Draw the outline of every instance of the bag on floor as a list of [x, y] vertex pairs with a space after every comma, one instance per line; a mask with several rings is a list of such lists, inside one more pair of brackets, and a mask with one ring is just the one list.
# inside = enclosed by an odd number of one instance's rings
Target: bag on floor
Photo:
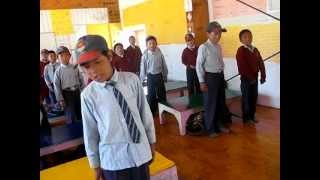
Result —
[[195, 136], [203, 135], [205, 131], [204, 124], [204, 111], [202, 111], [191, 115], [188, 120], [187, 123], [186, 128], [187, 134]]

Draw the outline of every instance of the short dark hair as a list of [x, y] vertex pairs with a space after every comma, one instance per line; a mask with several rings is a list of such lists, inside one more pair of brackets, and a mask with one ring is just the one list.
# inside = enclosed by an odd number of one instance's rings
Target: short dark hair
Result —
[[149, 35], [146, 39], [146, 43], [148, 43], [148, 41], [153, 40], [157, 43], [157, 40], [155, 36], [150, 35], [150, 37]]
[[49, 50], [48, 53], [49, 54], [54, 53], [52, 54], [56, 54], [55, 51], [51, 50]]
[[241, 38], [244, 33], [248, 33], [252, 34], [252, 32], [248, 29], [244, 29], [240, 31], [239, 36], [240, 41], [241, 39]]
[[190, 38], [194, 39], [194, 37], [192, 33], [189, 33], [185, 34], [185, 39], [186, 41], [188, 37], [192, 37]]
[[136, 37], [132, 35], [128, 37], [130, 38], [128, 39], [132, 38], [134, 38]]
[[123, 48], [123, 44], [121, 43], [116, 43], [114, 46], [113, 50], [115, 51], [116, 47], [118, 46], [122, 46]]

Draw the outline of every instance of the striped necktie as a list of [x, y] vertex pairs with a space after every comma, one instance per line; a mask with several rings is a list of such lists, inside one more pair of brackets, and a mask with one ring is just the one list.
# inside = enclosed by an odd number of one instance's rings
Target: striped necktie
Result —
[[128, 129], [130, 135], [133, 142], [135, 143], [139, 143], [140, 135], [140, 133], [134, 120], [130, 110], [126, 101], [122, 94], [115, 86], [115, 82], [108, 82], [105, 87], [110, 86], [112, 86], [113, 92], [116, 98], [123, 113]]

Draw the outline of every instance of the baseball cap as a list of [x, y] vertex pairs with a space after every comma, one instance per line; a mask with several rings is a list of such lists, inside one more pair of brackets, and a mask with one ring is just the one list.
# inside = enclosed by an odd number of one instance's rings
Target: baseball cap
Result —
[[67, 47], [63, 46], [59, 46], [56, 51], [56, 52], [58, 55], [64, 52], [66, 52], [70, 53], [69, 49]]
[[98, 35], [86, 35], [79, 38], [76, 47], [76, 53], [77, 64], [81, 64], [89, 62], [96, 59], [100, 56], [102, 52], [108, 52], [108, 46], [106, 41], [102, 36]]
[[220, 24], [216, 21], [213, 21], [209, 23], [207, 28], [207, 32], [209, 32], [209, 33], [215, 30], [216, 29], [220, 30], [222, 32], [226, 32], [228, 31], [224, 28], [222, 28]]

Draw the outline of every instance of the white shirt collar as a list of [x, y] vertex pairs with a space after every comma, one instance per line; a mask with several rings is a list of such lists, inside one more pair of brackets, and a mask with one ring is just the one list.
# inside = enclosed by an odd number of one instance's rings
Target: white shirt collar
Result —
[[137, 46], [133, 45], [130, 44], [131, 47], [135, 49], [136, 47]]
[[61, 66], [65, 68], [66, 67], [70, 66], [70, 63], [69, 63], [66, 65], [65, 66], [62, 62], [61, 65]]
[[252, 44], [251, 47], [244, 44], [244, 47], [248, 49], [252, 52], [253, 52], [255, 48]]
[[95, 82], [98, 86], [102, 87], [105, 87], [106, 83], [117, 83], [119, 78], [119, 74], [117, 70], [115, 68], [112, 76], [110, 80], [101, 82], [93, 81], [94, 84]]

